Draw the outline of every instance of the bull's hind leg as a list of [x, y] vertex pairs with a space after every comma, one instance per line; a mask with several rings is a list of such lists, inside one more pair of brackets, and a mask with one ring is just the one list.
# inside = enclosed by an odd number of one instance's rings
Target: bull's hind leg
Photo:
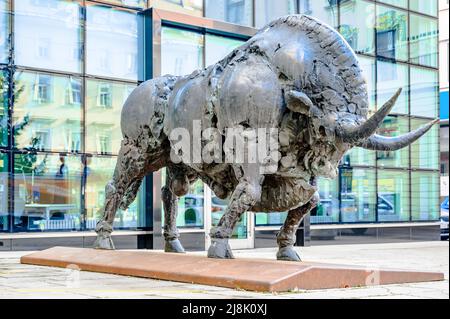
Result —
[[236, 224], [242, 215], [254, 206], [256, 202], [260, 200], [261, 194], [261, 185], [263, 180], [259, 175], [259, 171], [249, 172], [244, 171], [244, 175], [239, 179], [239, 183], [233, 193], [229, 204], [224, 214], [216, 227], [211, 230], [211, 245], [208, 250], [208, 257], [213, 258], [229, 259], [234, 258], [228, 241], [232, 235], [233, 230]]
[[94, 244], [94, 248], [103, 249], [114, 249], [114, 245], [111, 236], [113, 229], [113, 224], [116, 213], [119, 208], [126, 209], [135, 198], [142, 180], [147, 173], [159, 169], [149, 165], [149, 156], [145, 149], [136, 145], [125, 138], [122, 143], [112, 180], [105, 186], [105, 201], [103, 209], [103, 217], [96, 225], [97, 238]]
[[289, 211], [286, 219], [284, 224], [277, 235], [277, 241], [279, 248], [277, 255], [277, 260], [294, 261], [301, 261], [300, 257], [296, 252], [293, 247], [296, 241], [296, 232], [299, 226], [305, 215], [309, 213], [314, 207], [316, 207], [320, 199], [317, 192], [310, 201], [306, 204], [295, 209]]
[[167, 172], [165, 185], [161, 188], [164, 213], [164, 228], [165, 248], [165, 252], [183, 253], [185, 252], [179, 240], [179, 233], [176, 225], [176, 221], [178, 212], [178, 197], [175, 193], [182, 195], [189, 189], [189, 182], [184, 178], [185, 184], [181, 186], [180, 179], [175, 179], [173, 173], [173, 169], [167, 168]]

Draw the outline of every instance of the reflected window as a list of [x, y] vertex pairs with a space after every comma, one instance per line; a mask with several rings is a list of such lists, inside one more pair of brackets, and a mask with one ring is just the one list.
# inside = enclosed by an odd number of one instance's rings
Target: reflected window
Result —
[[350, 168], [352, 169], [341, 169], [341, 210], [342, 222], [350, 223], [355, 222], [374, 222], [376, 218], [376, 177], [375, 170]]
[[251, 26], [253, 25], [253, 0], [206, 0], [206, 5], [205, 16], [212, 19], [224, 21], [240, 25]]
[[329, 25], [334, 28], [338, 28], [338, 6], [337, 1], [323, 0], [299, 0], [299, 13], [312, 16]]
[[[439, 125], [435, 125], [432, 129], [414, 143], [411, 146], [411, 164], [413, 168], [432, 169], [439, 170]], [[411, 121], [411, 129], [414, 130], [428, 123], [430, 120], [416, 119], [412, 118]]]
[[162, 29], [161, 42], [161, 66], [162, 74], [183, 75], [189, 74], [198, 69], [203, 68], [203, 53], [204, 39], [203, 35], [193, 32], [173, 28], [163, 27]]
[[422, 116], [432, 118], [438, 118], [439, 100], [439, 87], [438, 72], [437, 70], [433, 70], [411, 66], [411, 115]]
[[385, 58], [401, 60], [408, 60], [408, 15], [406, 11], [398, 10], [388, 7], [377, 5], [376, 28], [377, 55]]
[[323, 178], [319, 178], [318, 183], [320, 199], [320, 202], [316, 208], [311, 211], [310, 223], [314, 224], [339, 223], [339, 203], [338, 184], [337, 180], [332, 180]]
[[[105, 187], [111, 179], [113, 175], [117, 159], [117, 157], [100, 157], [95, 156], [86, 158], [86, 167], [83, 173], [83, 177], [86, 181], [85, 199], [86, 211], [86, 229], [95, 229], [97, 223], [102, 217], [102, 210], [105, 200]], [[118, 210], [115, 217], [113, 226], [116, 228], [133, 228], [146, 226], [145, 214], [143, 208], [143, 196], [142, 186], [133, 202], [126, 210]]]
[[86, 91], [86, 112], [85, 116], [86, 126], [86, 152], [97, 154], [118, 154], [120, 148], [122, 137], [120, 125], [121, 113], [124, 102], [131, 92], [136, 87], [135, 85], [113, 82], [94, 80], [87, 80]]
[[341, 24], [339, 30], [342, 35], [353, 49], [358, 53], [374, 54], [375, 49], [374, 34], [375, 12], [375, 4], [366, 1], [359, 0], [355, 1], [343, 1], [340, 6]]
[[378, 192], [377, 205], [378, 221], [383, 222], [390, 222], [409, 221], [410, 215], [409, 192], [409, 173], [404, 171], [386, 170], [378, 170]]
[[79, 55], [73, 55], [74, 50], [80, 51], [82, 46], [81, 17], [81, 8], [78, 2], [74, 1], [62, 1], [52, 0], [42, 1], [24, 0], [14, 2], [15, 18], [14, 29], [15, 35], [14, 39], [15, 43], [15, 63], [26, 66], [80, 73], [82, 69], [82, 62]]
[[8, 204], [8, 175], [9, 177], [8, 170], [8, 154], [0, 152], [0, 232], [4, 231], [8, 231], [9, 227], [8, 218], [9, 213]]
[[138, 42], [138, 18], [136, 12], [103, 6], [91, 5], [86, 8], [87, 12], [86, 21], [86, 70], [87, 74], [102, 76], [133, 80], [137, 80], [138, 76], [137, 70]]
[[408, 66], [406, 64], [384, 61], [379, 60], [377, 64], [377, 73], [378, 79], [377, 83], [378, 105], [379, 108], [394, 95], [399, 88], [403, 89], [391, 113], [408, 114], [409, 110], [408, 94], [409, 82]]
[[15, 128], [15, 147], [22, 148], [61, 152], [59, 151], [81, 152], [81, 136], [82, 116], [81, 97], [80, 93], [81, 87], [81, 79], [73, 77], [59, 76], [30, 72], [17, 73], [15, 80], [17, 85], [20, 89], [20, 93], [16, 98], [14, 109], [13, 123]]
[[439, 220], [440, 213], [439, 206], [439, 194], [440, 196], [439, 187], [439, 176], [438, 172], [412, 172], [412, 191], [411, 213], [413, 221], [435, 221]]
[[157, 0], [152, 2], [152, 6], [161, 9], [173, 12], [178, 12], [195, 16], [202, 17], [203, 15], [203, 0]]
[[[377, 159], [379, 167], [405, 167], [405, 168], [409, 166], [409, 146], [400, 150], [392, 152], [393, 151], [381, 151], [377, 152]], [[389, 116], [385, 118], [383, 123], [377, 133], [383, 136], [393, 137], [405, 134], [409, 132], [409, 125], [407, 117], [397, 116]]]
[[66, 104], [79, 104], [82, 102], [81, 91], [81, 82], [73, 79], [71, 79], [66, 90]]
[[434, 67], [438, 67], [438, 20], [414, 14], [410, 14], [411, 25], [410, 34], [410, 45], [411, 51], [410, 61], [416, 64], [424, 65]]
[[256, 28], [262, 28], [268, 23], [282, 16], [290, 14], [294, 14], [298, 12], [297, 4], [297, 0], [283, 0], [279, 1], [267, 0], [256, 0], [255, 5], [255, 24]]
[[64, 154], [54, 155], [29, 152], [30, 153], [14, 154], [14, 226], [16, 231], [45, 230], [79, 230], [81, 226], [81, 213], [80, 202], [82, 162], [81, 157], [73, 156], [68, 156]]
[[235, 49], [245, 42], [241, 40], [232, 39], [224, 37], [207, 34], [205, 40], [205, 63], [207, 67], [214, 64], [221, 60]]
[[0, 63], [7, 63], [9, 52], [9, 45], [8, 41], [9, 35], [9, 16], [10, 18], [9, 11], [9, 0], [0, 0]]

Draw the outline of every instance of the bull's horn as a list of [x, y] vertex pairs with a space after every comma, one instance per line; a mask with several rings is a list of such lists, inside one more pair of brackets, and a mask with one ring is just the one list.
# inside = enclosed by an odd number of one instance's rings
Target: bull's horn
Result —
[[425, 125], [414, 131], [404, 135], [396, 137], [386, 137], [375, 134], [364, 141], [360, 142], [355, 145], [369, 150], [382, 151], [396, 151], [408, 146], [413, 143], [421, 137], [431, 129], [435, 124], [439, 122], [439, 118]]
[[390, 113], [402, 91], [401, 87], [394, 95], [394, 96], [385, 103], [381, 109], [376, 112], [373, 116], [361, 125], [356, 127], [354, 126], [339, 126], [336, 133], [344, 142], [353, 144], [366, 139], [373, 135], [379, 127], [383, 121], [386, 116]]

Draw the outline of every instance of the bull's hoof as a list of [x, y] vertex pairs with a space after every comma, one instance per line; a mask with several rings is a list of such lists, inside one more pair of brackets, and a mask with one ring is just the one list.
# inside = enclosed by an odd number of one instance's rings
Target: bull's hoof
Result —
[[300, 257], [297, 253], [292, 246], [286, 246], [288, 247], [283, 247], [278, 250], [277, 255], [277, 260], [290, 261], [300, 262], [301, 261]]
[[183, 247], [178, 239], [174, 239], [176, 240], [169, 240], [165, 241], [165, 252], [172, 253], [185, 253], [185, 251]]
[[210, 258], [227, 259], [234, 259], [231, 248], [228, 242], [228, 239], [224, 239], [214, 238], [213, 237], [211, 245], [208, 250], [207, 256]]
[[113, 250], [115, 249], [115, 247], [110, 234], [105, 234], [99, 233], [96, 240], [94, 244], [94, 248], [96, 249]]

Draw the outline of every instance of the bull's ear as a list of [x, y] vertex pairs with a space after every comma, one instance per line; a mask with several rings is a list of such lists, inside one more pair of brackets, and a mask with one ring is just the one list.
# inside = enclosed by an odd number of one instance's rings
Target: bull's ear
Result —
[[287, 93], [286, 94], [285, 98], [288, 109], [289, 109], [293, 112], [300, 113], [305, 115], [309, 115], [311, 110], [314, 106], [312, 102], [309, 97], [305, 94], [301, 92], [292, 90]]

